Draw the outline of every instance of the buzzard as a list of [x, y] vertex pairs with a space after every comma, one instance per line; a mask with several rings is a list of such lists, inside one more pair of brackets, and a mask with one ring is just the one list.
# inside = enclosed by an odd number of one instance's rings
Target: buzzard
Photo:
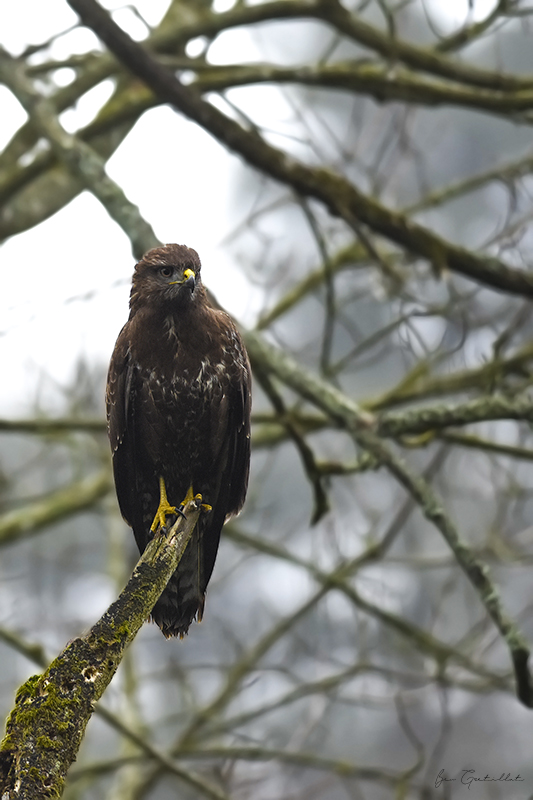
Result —
[[112, 451], [115, 485], [121, 513], [133, 532], [141, 554], [159, 526], [164, 526], [168, 515], [180, 513], [180, 505], [199, 492], [210, 512], [202, 514], [175, 573], [151, 613], [165, 636], [184, 636], [194, 618], [202, 619], [206, 588], [213, 570], [223, 523], [241, 510], [247, 489], [250, 451], [250, 366], [243, 342], [229, 315], [210, 306], [200, 275], [201, 266], [197, 251], [183, 245], [169, 244], [148, 251], [135, 267], [131, 289], [129, 318], [118, 337], [109, 367], [106, 396], [108, 431]]

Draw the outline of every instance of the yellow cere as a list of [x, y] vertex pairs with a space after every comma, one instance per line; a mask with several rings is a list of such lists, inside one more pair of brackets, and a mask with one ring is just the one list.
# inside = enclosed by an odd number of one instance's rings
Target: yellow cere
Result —
[[195, 276], [194, 270], [188, 269], [184, 271], [183, 275], [184, 277], [184, 281], [186, 281], [190, 278], [192, 277], [193, 279]]

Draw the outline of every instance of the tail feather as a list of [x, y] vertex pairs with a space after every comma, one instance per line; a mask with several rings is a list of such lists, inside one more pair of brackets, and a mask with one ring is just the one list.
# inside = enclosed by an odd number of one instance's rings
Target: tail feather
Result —
[[159, 626], [166, 638], [177, 636], [181, 638], [187, 634], [190, 625], [195, 618], [199, 621], [202, 619], [205, 601], [205, 590], [202, 578], [202, 570], [201, 535], [197, 527], [192, 535], [178, 566], [152, 611], [151, 618]]

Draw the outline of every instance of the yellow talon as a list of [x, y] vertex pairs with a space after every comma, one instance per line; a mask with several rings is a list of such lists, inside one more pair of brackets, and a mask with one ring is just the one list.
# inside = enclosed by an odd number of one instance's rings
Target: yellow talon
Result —
[[175, 507], [170, 505], [167, 498], [165, 483], [163, 477], [159, 477], [160, 497], [159, 505], [150, 529], [154, 533], [157, 529], [159, 525], [162, 529], [166, 524], [166, 516], [171, 514], [175, 515], [179, 513]]
[[193, 492], [193, 488], [191, 484], [184, 499], [181, 504], [182, 508], [186, 506], [187, 504], [193, 500], [202, 499], [200, 495], [195, 496]]
[[199, 493], [195, 495], [193, 488], [191, 484], [184, 499], [180, 505], [180, 509], [184, 509], [188, 502], [191, 502], [193, 499], [198, 507], [199, 505], [204, 513], [210, 512], [212, 510], [212, 506], [208, 504], [202, 502], [202, 495]]

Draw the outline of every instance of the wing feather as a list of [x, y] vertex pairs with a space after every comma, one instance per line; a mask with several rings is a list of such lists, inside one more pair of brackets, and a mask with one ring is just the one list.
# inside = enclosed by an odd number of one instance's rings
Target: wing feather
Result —
[[[126, 324], [119, 335], [110, 364], [107, 381], [106, 406], [108, 425], [108, 433], [112, 451], [114, 477], [118, 502], [122, 516], [129, 526], [133, 528], [137, 539], [138, 526], [136, 523], [138, 502], [136, 502], [137, 486], [137, 477], [135, 451], [135, 426], [133, 422], [135, 403], [135, 378], [136, 370], [131, 358], [128, 336], [128, 327]], [[146, 537], [144, 537], [142, 546], [146, 546]], [[140, 548], [142, 543], [138, 542]]]

